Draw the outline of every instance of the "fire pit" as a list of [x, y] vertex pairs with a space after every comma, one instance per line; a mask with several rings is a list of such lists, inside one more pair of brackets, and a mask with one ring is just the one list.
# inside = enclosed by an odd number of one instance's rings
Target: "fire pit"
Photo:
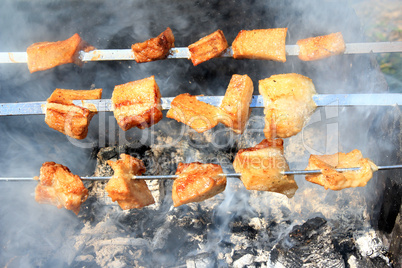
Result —
[[[37, 204], [34, 200], [35, 182], [0, 182], [0, 246], [0, 265], [7, 267], [57, 267], [61, 266], [86, 267], [121, 267], [128, 266], [161, 267], [371, 267], [401, 265], [401, 241], [401, 170], [377, 172], [366, 187], [331, 191], [305, 181], [303, 176], [295, 176], [299, 188], [292, 200], [276, 193], [247, 191], [239, 179], [229, 178], [226, 191], [211, 199], [174, 208], [171, 197], [172, 180], [156, 180], [147, 182], [157, 203], [142, 209], [124, 211], [108, 197], [104, 189], [105, 181], [84, 182], [89, 190], [89, 198], [82, 206], [79, 215], [50, 206]], [[360, 23], [350, 5], [327, 1], [311, 1], [300, 3], [289, 1], [213, 1], [189, 3], [181, 1], [92, 2], [51, 2], [5, 1], [0, 12], [0, 52], [23, 51], [33, 42], [63, 40], [77, 32], [87, 41], [99, 49], [128, 49], [132, 44], [156, 36], [169, 26], [175, 35], [177, 47], [184, 47], [221, 28], [230, 44], [240, 30], [288, 27], [287, 44], [295, 44], [298, 39], [341, 31], [347, 43], [365, 42]], [[71, 139], [49, 128], [41, 115], [0, 117], [0, 168], [3, 177], [36, 177], [43, 162], [54, 161], [69, 167], [73, 173], [82, 176], [109, 176], [113, 173], [105, 161], [117, 158], [121, 152], [143, 159], [147, 169], [146, 175], [174, 174], [178, 163], [196, 161], [221, 164], [225, 172], [233, 172], [232, 162], [239, 149], [253, 146], [264, 139], [263, 109], [253, 109], [245, 134], [238, 135], [221, 125], [202, 135], [165, 116], [159, 123], [146, 130], [132, 129], [126, 132], [120, 130], [112, 113], [100, 113], [92, 120], [87, 138], [80, 141]], [[113, 86], [155, 75], [163, 97], [173, 97], [183, 93], [223, 96], [232, 74], [248, 74], [253, 81], [256, 95], [258, 81], [274, 74], [295, 72], [310, 77], [320, 94], [387, 92], [387, 85], [372, 54], [338, 56], [315, 62], [302, 62], [296, 57], [288, 57], [286, 63], [255, 60], [214, 59], [194, 67], [188, 59], [173, 59], [137, 64], [133, 61], [88, 62], [82, 67], [63, 65], [47, 71], [30, 74], [25, 64], [0, 65], [0, 103], [46, 100], [55, 88], [82, 89], [103, 88], [103, 98], [111, 98]], [[285, 140], [285, 155], [292, 169], [305, 169], [310, 154], [330, 154], [340, 151], [346, 152], [356, 148], [379, 165], [402, 164], [401, 150], [400, 107], [319, 107], [301, 133]]]

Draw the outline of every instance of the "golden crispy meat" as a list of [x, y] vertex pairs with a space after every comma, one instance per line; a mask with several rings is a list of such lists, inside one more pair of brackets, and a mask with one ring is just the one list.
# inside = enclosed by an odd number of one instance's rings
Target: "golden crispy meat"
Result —
[[40, 169], [40, 177], [34, 177], [35, 180], [40, 180], [35, 190], [35, 199], [38, 203], [55, 205], [59, 208], [63, 207], [74, 212], [75, 214], [79, 213], [81, 204], [86, 201], [88, 195], [88, 191], [83, 184], [80, 177], [71, 173], [69, 169], [63, 165], [52, 162], [45, 162]]
[[244, 30], [240, 31], [232, 44], [233, 54], [234, 59], [255, 59], [270, 60], [282, 62], [286, 62], [286, 49], [285, 45], [287, 30], [287, 28], [277, 28], [273, 29], [264, 29], [252, 30], [248, 31]]
[[96, 49], [92, 46], [86, 42], [76, 33], [71, 37], [63, 41], [51, 42], [41, 42], [33, 44], [27, 48], [28, 64], [28, 68], [31, 73], [38, 71], [46, 70], [61, 65], [70, 63], [74, 63], [82, 67], [83, 62], [79, 58], [79, 51], [83, 50], [86, 52]]
[[273, 75], [269, 78], [264, 79], [259, 81], [259, 91], [264, 100], [265, 126], [264, 131], [266, 139], [272, 139], [277, 137], [284, 138], [290, 137], [300, 132], [309, 118], [316, 108], [316, 105], [312, 98], [316, 93], [314, 85], [311, 79], [307, 77], [297, 74], [291, 73], [287, 74]]
[[136, 62], [138, 63], [147, 62], [164, 59], [168, 56], [169, 50], [175, 46], [174, 44], [175, 40], [174, 35], [169, 27], [158, 36], [141, 43], [137, 43], [132, 45], [132, 49], [134, 53]]
[[[364, 187], [372, 177], [374, 171], [378, 170], [377, 166], [368, 158], [364, 158], [359, 150], [356, 149], [346, 154], [341, 152], [331, 155], [311, 155], [306, 170], [322, 170], [322, 173], [306, 175], [306, 180], [320, 185], [326, 189], [337, 190], [341, 190], [345, 188], [356, 187]], [[335, 168], [350, 168], [352, 167], [359, 167], [362, 169], [355, 171], [341, 172], [337, 172]]]
[[285, 195], [289, 198], [293, 197], [298, 187], [292, 175], [284, 175], [280, 172], [290, 170], [283, 154], [283, 139], [277, 139], [275, 140], [264, 140], [259, 144], [254, 147], [239, 150], [235, 158], [233, 165], [236, 172], [241, 174], [241, 179], [247, 190], [269, 191], [280, 193]]
[[226, 176], [218, 176], [223, 173], [223, 171], [220, 165], [212, 164], [205, 164], [198, 162], [188, 163], [189, 164], [179, 163], [176, 173], [179, 177], [173, 182], [172, 195], [173, 203], [175, 207], [185, 204], [195, 202], [200, 202], [210, 198], [224, 191], [226, 186]]
[[158, 86], [153, 75], [147, 78], [115, 86], [112, 96], [112, 100], [114, 111], [114, 115], [120, 127], [125, 131], [126, 131], [134, 127], [137, 127], [141, 129], [148, 128], [154, 124], [158, 123], [163, 117], [161, 103], [161, 95]]
[[216, 126], [225, 116], [224, 112], [218, 108], [212, 105], [197, 100], [196, 97], [186, 93], [179, 95], [175, 97], [171, 103], [171, 107], [167, 113], [167, 117], [174, 119], [191, 127], [200, 133], [204, 132]]
[[243, 133], [246, 124], [249, 117], [251, 111], [250, 106], [251, 101], [254, 88], [253, 83], [249, 76], [245, 75], [240, 75], [234, 74], [231, 79], [222, 102], [220, 106], [221, 110], [225, 112], [228, 116], [228, 120], [224, 119], [220, 121], [235, 132], [239, 134]]
[[136, 180], [131, 178], [140, 175], [146, 171], [145, 167], [142, 161], [127, 154], [121, 154], [120, 156], [121, 160], [114, 161], [110, 160], [106, 162], [114, 169], [114, 174], [107, 184], [105, 188], [112, 200], [113, 201], [117, 201], [120, 207], [124, 210], [128, 209], [141, 208], [155, 203], [154, 199], [145, 181], [140, 179]]
[[209, 35], [202, 38], [198, 41], [188, 46], [190, 53], [190, 58], [194, 66], [196, 66], [201, 63], [207, 61], [211, 59], [219, 56], [222, 52], [228, 48], [228, 44], [226, 38], [221, 30], [217, 30]]
[[78, 90], [56, 89], [48, 99], [46, 104], [45, 121], [51, 128], [76, 139], [83, 139], [87, 136], [89, 124], [92, 118], [97, 112], [95, 105], [87, 105], [87, 108], [74, 105], [72, 101], [75, 100], [79, 100], [100, 99], [102, 94], [102, 89], [86, 90]]
[[299, 46], [299, 53], [298, 57], [304, 61], [312, 61], [317, 60], [344, 53], [346, 47], [341, 32], [336, 32], [338, 33], [333, 33], [328, 35], [308, 38], [306, 39], [302, 39], [297, 41], [297, 45]]

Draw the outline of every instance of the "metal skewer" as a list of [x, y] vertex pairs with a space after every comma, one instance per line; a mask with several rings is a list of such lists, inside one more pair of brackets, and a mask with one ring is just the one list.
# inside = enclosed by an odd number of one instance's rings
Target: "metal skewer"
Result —
[[[398, 93], [389, 93], [385, 94], [319, 94], [312, 96], [317, 106], [385, 106], [402, 105], [402, 94]], [[0, 103], [0, 116], [21, 115], [26, 115], [45, 114], [46, 101], [41, 101], [39, 102], [4, 103]], [[98, 100], [77, 100], [72, 102], [75, 104], [81, 106], [86, 106], [89, 104], [94, 104], [98, 112], [106, 112], [113, 111], [112, 103], [110, 99], [100, 99]], [[222, 103], [223, 96], [198, 96], [197, 99], [212, 105], [218, 106]], [[250, 107], [253, 108], [263, 108], [264, 104], [263, 97], [260, 95], [254, 95]], [[170, 109], [173, 97], [161, 98], [162, 109], [166, 110]]]
[[[350, 43], [346, 44], [346, 48], [344, 54], [353, 54], [376, 53], [398, 52], [402, 52], [402, 42], [370, 42], [366, 43]], [[82, 61], [112, 61], [135, 60], [134, 52], [130, 49], [107, 49], [103, 50], [95, 50], [87, 52], [80, 51], [80, 57]], [[27, 63], [27, 52], [0, 52], [0, 63]], [[182, 58], [189, 59], [190, 55], [189, 51], [187, 47], [179, 47], [175, 48], [172, 48], [167, 58], [170, 59], [175, 59]], [[286, 45], [286, 53], [290, 56], [297, 56], [299, 53], [299, 45]], [[233, 57], [233, 52], [230, 46], [220, 57]]]
[[[172, 180], [176, 179], [179, 175], [146, 175], [144, 176], [134, 176], [133, 179], [150, 180]], [[321, 173], [321, 170], [292, 170], [288, 171], [280, 172], [285, 175], [299, 175], [314, 174]], [[30, 177], [16, 177], [12, 178], [0, 177], [0, 181], [35, 181]], [[377, 166], [378, 170], [401, 169], [402, 165], [393, 165], [391, 166]], [[81, 177], [82, 180], [108, 180], [113, 177], [98, 177], [92, 176], [90, 177]], [[356, 171], [360, 169], [358, 166], [354, 168], [339, 168], [334, 170], [340, 172], [345, 172]], [[221, 176], [241, 178], [241, 173], [227, 173], [225, 174], [221, 174]]]

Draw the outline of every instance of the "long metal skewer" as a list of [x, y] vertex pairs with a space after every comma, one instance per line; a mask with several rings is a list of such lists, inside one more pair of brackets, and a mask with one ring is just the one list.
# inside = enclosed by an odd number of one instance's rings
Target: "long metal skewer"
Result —
[[[148, 175], [144, 176], [134, 176], [133, 179], [150, 180], [168, 180], [175, 179], [179, 176], [175, 175]], [[288, 175], [299, 175], [314, 174], [321, 173], [321, 170], [293, 170], [289, 171], [285, 171], [281, 174]], [[12, 178], [0, 177], [0, 181], [34, 181], [33, 178], [27, 177], [16, 177]], [[378, 166], [378, 170], [401, 169], [402, 165], [393, 165], [391, 166]], [[82, 180], [108, 180], [112, 177], [98, 177], [92, 176], [90, 177], [81, 177]], [[334, 170], [341, 172], [356, 171], [361, 168], [357, 167], [355, 168], [340, 168]], [[220, 174], [223, 176], [240, 178], [242, 174], [238, 173], [228, 173], [224, 174]]]
[[[372, 105], [377, 106], [383, 106], [402, 105], [402, 94], [398, 93], [388, 93], [386, 94], [318, 94], [312, 97], [317, 106], [368, 106]], [[46, 102], [41, 101], [39, 102], [5, 103], [0, 103], [0, 116], [23, 115], [45, 114]], [[86, 106], [90, 104], [94, 104], [98, 112], [104, 112], [113, 111], [112, 103], [110, 99], [101, 99], [99, 100], [77, 100], [72, 102], [75, 104], [81, 106]], [[212, 105], [218, 106], [222, 103], [223, 96], [198, 96], [197, 99]], [[253, 108], [263, 108], [264, 104], [263, 97], [260, 95], [254, 95], [250, 107]], [[173, 97], [161, 98], [162, 109], [166, 110], [170, 109]]]
[[[344, 54], [354, 54], [375, 53], [398, 52], [402, 52], [402, 42], [370, 42], [366, 43], [350, 43], [346, 44], [346, 49]], [[80, 58], [84, 61], [112, 61], [135, 60], [134, 52], [130, 49], [108, 49], [104, 50], [95, 50], [88, 52], [80, 51]], [[27, 52], [0, 52], [0, 63], [27, 63]], [[179, 47], [177, 48], [172, 48], [167, 58], [172, 59], [183, 58], [187, 59], [191, 56], [187, 47]], [[286, 45], [286, 53], [290, 56], [297, 56], [299, 53], [299, 49], [298, 45]], [[233, 52], [230, 46], [220, 57], [233, 57]]]

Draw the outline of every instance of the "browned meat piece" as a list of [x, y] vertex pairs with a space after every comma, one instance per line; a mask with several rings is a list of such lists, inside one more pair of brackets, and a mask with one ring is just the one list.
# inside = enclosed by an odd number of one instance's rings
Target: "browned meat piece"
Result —
[[174, 47], [175, 38], [170, 28], [169, 27], [158, 36], [141, 43], [137, 43], [132, 45], [132, 49], [134, 53], [136, 62], [138, 63], [147, 62], [163, 59], [167, 57], [170, 49]]
[[34, 177], [35, 180], [40, 180], [35, 190], [35, 199], [38, 203], [55, 205], [59, 208], [63, 207], [74, 212], [75, 214], [79, 213], [81, 204], [86, 201], [88, 195], [88, 191], [83, 184], [80, 177], [72, 174], [68, 168], [60, 164], [52, 162], [45, 162], [40, 169], [40, 177]]
[[84, 63], [79, 59], [79, 51], [83, 50], [86, 52], [96, 49], [92, 46], [85, 42], [77, 33], [68, 39], [63, 41], [51, 42], [41, 42], [33, 44], [27, 48], [28, 64], [29, 71], [32, 73], [37, 71], [41, 71], [45, 70], [50, 69], [57, 66], [70, 63], [74, 63], [80, 66]]
[[225, 116], [223, 112], [218, 108], [212, 105], [197, 100], [195, 96], [185, 93], [186, 94], [181, 94], [175, 97], [171, 103], [171, 107], [167, 113], [167, 117], [174, 119], [187, 125], [191, 127], [200, 133], [204, 132], [216, 126]]
[[253, 83], [249, 76], [245, 75], [238, 75], [234, 74], [231, 79], [220, 107], [228, 116], [230, 118], [221, 120], [222, 123], [231, 128], [235, 132], [239, 134], [243, 133], [246, 124], [249, 117], [250, 111], [251, 113], [250, 105], [254, 88], [253, 87]]
[[343, 38], [342, 34], [339, 32], [323, 36], [313, 37], [305, 39], [299, 40], [296, 42], [299, 47], [299, 53], [298, 57], [304, 61], [312, 61], [317, 60], [344, 53], [346, 47]]
[[48, 99], [46, 104], [45, 121], [51, 128], [76, 139], [83, 139], [87, 136], [89, 124], [92, 118], [97, 112], [95, 105], [87, 105], [86, 108], [74, 105], [72, 101], [75, 100], [79, 100], [100, 99], [102, 94], [102, 89], [86, 90], [78, 90], [56, 89]]
[[259, 81], [259, 91], [264, 100], [265, 126], [264, 131], [266, 139], [272, 139], [277, 137], [284, 138], [290, 137], [300, 132], [309, 118], [316, 108], [316, 105], [312, 98], [316, 93], [314, 85], [311, 79], [307, 77], [297, 74], [291, 73], [287, 74], [273, 75], [269, 78]]
[[148, 128], [154, 124], [158, 123], [163, 118], [161, 103], [161, 95], [158, 86], [153, 75], [147, 78], [115, 86], [112, 96], [112, 100], [114, 111], [114, 115], [120, 127], [125, 131], [129, 130], [133, 127], [137, 127], [141, 129]]
[[239, 32], [232, 45], [233, 53], [233, 57], [236, 59], [255, 59], [270, 60], [282, 62], [286, 62], [286, 49], [285, 45], [287, 30], [287, 28], [277, 28], [273, 29], [267, 29], [251, 30], [249, 31], [243, 30]]
[[292, 175], [283, 175], [281, 172], [290, 170], [283, 154], [283, 139], [277, 139], [275, 140], [264, 140], [259, 144], [254, 147], [239, 150], [235, 158], [233, 165], [236, 172], [241, 173], [241, 179], [247, 190], [269, 191], [280, 193], [285, 195], [289, 198], [293, 197], [298, 187]]
[[[326, 189], [337, 190], [353, 187], [364, 187], [372, 177], [374, 171], [378, 170], [377, 166], [368, 158], [364, 158], [359, 150], [356, 149], [346, 154], [341, 152], [331, 155], [311, 155], [306, 170], [322, 170], [322, 173], [306, 175], [306, 180], [320, 185]], [[352, 167], [360, 167], [361, 169], [356, 171], [338, 172], [334, 169], [341, 168], [350, 168]]]
[[121, 160], [114, 161], [110, 160], [106, 162], [114, 169], [114, 174], [107, 184], [105, 188], [112, 200], [113, 201], [117, 201], [120, 207], [124, 210], [128, 209], [141, 208], [155, 203], [154, 199], [145, 181], [140, 179], [136, 180], [132, 178], [135, 176], [139, 176], [146, 171], [145, 167], [142, 161], [127, 154], [121, 154], [120, 156]]
[[190, 164], [179, 163], [176, 173], [179, 177], [173, 182], [172, 197], [174, 206], [177, 207], [184, 204], [195, 202], [200, 202], [210, 198], [224, 191], [226, 186], [226, 176], [218, 176], [223, 173], [221, 166], [214, 164], [205, 164], [197, 162], [189, 163]]
[[200, 39], [200, 40], [188, 46], [190, 53], [190, 58], [194, 66], [211, 59], [219, 56], [222, 52], [228, 48], [228, 45], [225, 36], [221, 30], [218, 30], [213, 33]]

